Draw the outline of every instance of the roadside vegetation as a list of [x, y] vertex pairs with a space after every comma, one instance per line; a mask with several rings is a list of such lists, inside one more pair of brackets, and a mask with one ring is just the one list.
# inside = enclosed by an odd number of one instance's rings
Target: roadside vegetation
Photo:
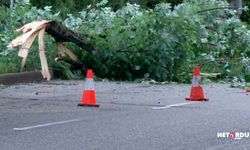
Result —
[[[7, 44], [19, 34], [13, 31], [26, 23], [39, 19], [51, 19], [58, 20], [71, 29], [82, 34], [85, 40], [91, 43], [95, 49], [92, 54], [86, 52], [80, 49], [75, 45], [71, 44], [68, 45], [80, 58], [86, 68], [93, 68], [97, 77], [119, 80], [134, 80], [138, 79], [147, 80], [163, 81], [190, 82], [193, 66], [202, 65], [202, 72], [213, 73], [211, 72], [222, 73], [218, 80], [227, 80], [235, 82], [250, 82], [250, 31], [246, 22], [242, 22], [237, 15], [236, 11], [228, 8], [228, 3], [224, 1], [211, 0], [209, 1], [189, 0], [175, 6], [168, 3], [162, 3], [156, 4], [151, 8], [128, 3], [124, 6], [113, 9], [110, 7], [108, 1], [102, 1], [95, 5], [91, 5], [82, 8], [79, 13], [65, 14], [61, 12], [53, 11], [54, 7], [48, 6], [38, 8], [34, 6], [20, 3], [11, 9], [3, 6], [0, 9], [0, 73], [11, 72], [17, 72], [20, 64], [20, 60], [17, 55], [18, 49], [6, 49]], [[56, 52], [55, 43], [51, 37], [46, 36], [46, 54], [48, 58], [49, 65], [56, 73], [60, 78], [73, 78], [79, 73], [70, 71], [70, 65], [65, 62], [55, 62]], [[37, 44], [34, 44], [28, 57], [27, 70], [40, 69], [40, 65]]]

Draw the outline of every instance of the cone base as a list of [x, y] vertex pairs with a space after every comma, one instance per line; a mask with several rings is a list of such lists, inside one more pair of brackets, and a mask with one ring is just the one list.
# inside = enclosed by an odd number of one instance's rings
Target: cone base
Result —
[[203, 87], [202, 86], [198, 86], [196, 87], [192, 86], [191, 88], [191, 92], [189, 97], [185, 98], [186, 100], [193, 101], [208, 101], [208, 100], [205, 96], [203, 91]]
[[207, 98], [195, 99], [188, 97], [186, 98], [185, 99], [185, 100], [192, 101], [209, 101], [209, 99]]
[[85, 107], [99, 107], [101, 105], [97, 105], [95, 104], [96, 105], [91, 104], [78, 104], [78, 106]]

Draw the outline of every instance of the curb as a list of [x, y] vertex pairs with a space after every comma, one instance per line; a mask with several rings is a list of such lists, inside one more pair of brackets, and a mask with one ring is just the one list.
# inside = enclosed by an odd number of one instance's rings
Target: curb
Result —
[[[26, 83], [41, 82], [47, 81], [45, 78], [44, 80], [40, 71], [32, 71], [28, 72], [14, 73], [0, 74], [0, 84], [7, 85], [22, 83]], [[51, 70], [50, 72], [52, 77], [53, 77], [53, 74]]]

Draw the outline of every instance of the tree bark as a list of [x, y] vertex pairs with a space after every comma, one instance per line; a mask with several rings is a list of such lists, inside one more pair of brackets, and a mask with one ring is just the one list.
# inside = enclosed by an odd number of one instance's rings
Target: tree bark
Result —
[[79, 34], [72, 31], [61, 24], [59, 22], [55, 21], [51, 21], [46, 28], [46, 32], [54, 37], [57, 43], [69, 42], [73, 42], [74, 43], [83, 49], [89, 52], [91, 52], [93, 49], [90, 45], [83, 40]]
[[10, 8], [13, 8], [14, 6], [14, 1], [12, 0], [10, 0]]
[[238, 15], [241, 15], [242, 11], [242, 4], [243, 0], [230, 0], [229, 2], [231, 7], [235, 8], [237, 11]]

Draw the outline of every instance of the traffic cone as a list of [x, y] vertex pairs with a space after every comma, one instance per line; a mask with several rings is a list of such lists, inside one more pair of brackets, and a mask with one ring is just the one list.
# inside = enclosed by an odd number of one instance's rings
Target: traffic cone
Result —
[[81, 103], [79, 104], [78, 105], [78, 106], [89, 107], [98, 107], [100, 106], [96, 104], [96, 96], [94, 86], [93, 76], [93, 72], [92, 69], [88, 69], [87, 72], [86, 80], [85, 84], [85, 88], [83, 92], [82, 99]]
[[209, 101], [207, 100], [209, 99], [205, 98], [202, 85], [201, 84], [200, 68], [199, 67], [195, 67], [194, 70], [193, 78], [192, 81], [192, 85], [191, 90], [190, 97], [185, 98], [186, 100], [195, 101]]

